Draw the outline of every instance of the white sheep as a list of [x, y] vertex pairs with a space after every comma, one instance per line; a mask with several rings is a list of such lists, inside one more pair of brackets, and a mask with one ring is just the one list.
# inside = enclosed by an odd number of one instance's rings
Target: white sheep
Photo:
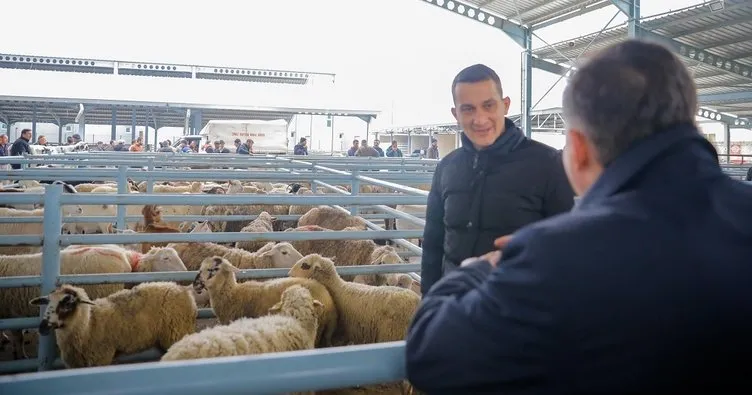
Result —
[[185, 337], [173, 345], [162, 357], [160, 361], [169, 361], [269, 353], [313, 349], [315, 345], [316, 334], [319, 326], [317, 317], [324, 308], [323, 304], [312, 296], [309, 290], [299, 285], [293, 285], [283, 291], [278, 302], [268, 309], [268, 314], [257, 318], [242, 318], [224, 326], [216, 326]]
[[338, 317], [337, 309], [331, 296], [325, 287], [314, 280], [297, 278], [282, 278], [264, 282], [252, 281], [237, 283], [236, 272], [240, 271], [233, 266], [225, 259], [215, 256], [204, 260], [194, 282], [194, 288], [197, 294], [202, 294], [204, 290], [208, 291], [211, 306], [221, 324], [227, 324], [234, 320], [242, 318], [255, 318], [266, 314], [268, 310], [278, 302], [283, 291], [293, 285], [300, 285], [306, 288], [325, 306], [319, 317], [320, 324], [316, 336], [317, 343], [326, 346], [331, 345], [331, 338], [336, 328]]
[[253, 253], [237, 248], [230, 248], [217, 244], [216, 243], [171, 243], [167, 245], [176, 250], [188, 270], [199, 270], [203, 259], [217, 255], [229, 260], [231, 264], [241, 269], [287, 268], [289, 268], [303, 256], [289, 243], [283, 242], [279, 243], [269, 242], [260, 249]]
[[[390, 246], [379, 246], [372, 252], [370, 262], [371, 265], [391, 264], [397, 264], [404, 263], [403, 259], [398, 254], [394, 247]], [[352, 281], [358, 283], [376, 286], [385, 285], [395, 285], [393, 284], [388, 284], [389, 278], [392, 274], [382, 273], [378, 273], [376, 274], [366, 274], [356, 275]]]
[[63, 285], [48, 295], [35, 298], [29, 302], [33, 305], [48, 305], [38, 329], [42, 335], [48, 334], [50, 329], [54, 329], [62, 360], [67, 368], [75, 368], [110, 365], [118, 354], [134, 354], [156, 346], [165, 351], [185, 336], [195, 332], [198, 308], [189, 290], [170, 282], [142, 283], [130, 290], [123, 290], [103, 298], [91, 300], [82, 288]]
[[334, 230], [342, 230], [349, 227], [356, 227], [362, 230], [366, 230], [366, 226], [364, 220], [359, 217], [351, 215], [333, 207], [325, 206], [320, 206], [311, 209], [298, 219], [298, 226], [301, 227], [311, 225], [317, 225], [323, 228]]
[[[0, 225], [0, 237], [4, 235], [43, 235], [43, 224], [41, 221], [37, 223], [7, 223]], [[21, 210], [17, 209], [0, 207], [0, 217], [44, 217], [44, 208], [40, 208], [32, 210]], [[0, 246], [0, 254], [19, 254], [32, 253], [41, 251], [41, 246], [30, 246], [26, 247], [18, 246]], [[79, 215], [83, 212], [81, 206], [73, 206], [67, 205], [62, 207], [63, 216]], [[56, 207], [55, 210], [60, 210]]]
[[[99, 245], [95, 246], [73, 245], [60, 251], [60, 271], [61, 275], [84, 274], [115, 274], [133, 272], [187, 271], [175, 250], [167, 248], [154, 249], [145, 255], [124, 249], [116, 245]], [[0, 319], [28, 317], [37, 315], [38, 311], [26, 302], [39, 294], [39, 287], [0, 288]], [[41, 275], [42, 253], [35, 254], [0, 256], [0, 277], [37, 276]], [[82, 286], [91, 297], [98, 298], [107, 296], [125, 288], [123, 283], [88, 285]], [[25, 354], [21, 330], [12, 330], [11, 334], [15, 359]]]
[[412, 291], [392, 286], [373, 286], [345, 281], [337, 274], [333, 261], [316, 254], [306, 256], [296, 263], [289, 273], [290, 277], [314, 279], [326, 287], [338, 309], [337, 335], [344, 343], [365, 344], [404, 340], [408, 327], [420, 301], [420, 297]]
[[[242, 228], [240, 232], [274, 232], [274, 224], [275, 218], [271, 216], [268, 212], [264, 211], [257, 215], [259, 216], [246, 226]], [[265, 246], [269, 242], [261, 240], [255, 240], [251, 241], [237, 241], [234, 247], [246, 250], [247, 251], [254, 252]]]

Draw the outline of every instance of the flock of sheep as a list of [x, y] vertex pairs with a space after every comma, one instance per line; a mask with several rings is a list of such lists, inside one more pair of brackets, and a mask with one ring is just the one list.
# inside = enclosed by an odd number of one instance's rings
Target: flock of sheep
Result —
[[[198, 271], [194, 282], [157, 282], [134, 284], [63, 285], [48, 295], [39, 295], [38, 287], [0, 288], [0, 319], [37, 316], [40, 304], [47, 307], [38, 331], [43, 334], [54, 330], [63, 363], [69, 368], [110, 365], [116, 357], [156, 348], [164, 352], [162, 361], [244, 355], [402, 340], [419, 302], [419, 285], [407, 274], [338, 275], [335, 266], [391, 264], [404, 262], [394, 247], [370, 240], [349, 240], [345, 239], [280, 242], [243, 241], [235, 243], [146, 243], [131, 245], [72, 245], [60, 251], [60, 274]], [[256, 205], [173, 206], [129, 205], [127, 215], [141, 215], [144, 220], [119, 230], [111, 223], [65, 223], [62, 231], [69, 233], [137, 232], [141, 233], [316, 231], [367, 230], [364, 220], [334, 206]], [[288, 185], [231, 180], [227, 183], [167, 183], [153, 186], [153, 193], [190, 193], [313, 194], [307, 184]], [[42, 258], [39, 246], [0, 246], [0, 277], [40, 275]], [[256, 215], [253, 221], [166, 222], [162, 215]], [[63, 207], [63, 216], [116, 216], [116, 206], [106, 205]], [[237, 279], [240, 269], [289, 269], [288, 277], [259, 280]], [[7, 223], [0, 225], [0, 235], [42, 234], [42, 223]], [[403, 393], [409, 386], [402, 382], [348, 389], [344, 393]], [[74, 187], [65, 184], [66, 193], [117, 193], [116, 184], [79, 184]], [[0, 216], [43, 216], [44, 207], [0, 206]], [[219, 323], [199, 331], [198, 311], [199, 307], [211, 307]], [[14, 359], [26, 356], [22, 331], [9, 331]], [[40, 193], [41, 184], [27, 181], [11, 191]], [[129, 183], [132, 194], [146, 192], [145, 183]], [[382, 188], [362, 185], [361, 193], [386, 192]], [[277, 221], [278, 215], [303, 215], [296, 221]], [[421, 207], [395, 207], [399, 210], [417, 213]]]

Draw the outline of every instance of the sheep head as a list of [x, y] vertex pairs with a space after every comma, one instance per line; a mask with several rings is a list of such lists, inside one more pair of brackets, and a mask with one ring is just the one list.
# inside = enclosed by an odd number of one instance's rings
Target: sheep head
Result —
[[139, 267], [148, 268], [148, 271], [155, 272], [188, 271], [183, 262], [174, 248], [170, 247], [152, 247], [149, 251], [140, 258]]
[[270, 243], [272, 244], [271, 248], [267, 247], [269, 243], [256, 252], [259, 256], [265, 259], [270, 259], [274, 268], [292, 268], [299, 260], [303, 258], [302, 254], [293, 247], [293, 245], [287, 242], [281, 242], [276, 244]]
[[234, 276], [235, 273], [241, 271], [230, 264], [228, 260], [218, 256], [214, 256], [203, 259], [200, 268], [194, 280], [193, 285], [194, 290], [197, 294], [201, 294], [205, 289], [213, 284], [216, 278], [225, 278], [229, 275]]
[[288, 277], [309, 278], [318, 280], [327, 278], [333, 275], [337, 275], [333, 259], [335, 258], [325, 258], [318, 254], [309, 254], [297, 261], [293, 266], [288, 273]]
[[50, 329], [60, 329], [65, 327], [65, 321], [73, 316], [81, 305], [94, 305], [84, 290], [80, 288], [67, 285], [62, 285], [46, 296], [40, 296], [29, 301], [30, 305], [47, 305], [43, 318], [38, 329], [41, 335], [45, 335], [49, 334]]
[[320, 315], [323, 311], [324, 305], [318, 300], [314, 298], [308, 289], [298, 284], [296, 284], [287, 288], [282, 292], [280, 300], [268, 310], [269, 315], [277, 314], [281, 314], [289, 316], [295, 316], [307, 310], [312, 312], [316, 315]]

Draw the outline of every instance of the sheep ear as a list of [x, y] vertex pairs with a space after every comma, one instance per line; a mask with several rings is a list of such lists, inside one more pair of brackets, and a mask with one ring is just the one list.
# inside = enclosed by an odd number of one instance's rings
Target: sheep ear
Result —
[[313, 302], [314, 307], [324, 307], [324, 304], [318, 300], [316, 299], [314, 299]]
[[79, 303], [93, 305], [95, 305], [95, 303], [88, 299], [81, 298], [80, 300], [79, 298]]
[[269, 308], [268, 312], [271, 314], [273, 314], [278, 312], [281, 310], [282, 304], [280, 301], [273, 306]]
[[46, 296], [39, 296], [29, 301], [30, 305], [45, 305], [49, 304], [49, 298]]

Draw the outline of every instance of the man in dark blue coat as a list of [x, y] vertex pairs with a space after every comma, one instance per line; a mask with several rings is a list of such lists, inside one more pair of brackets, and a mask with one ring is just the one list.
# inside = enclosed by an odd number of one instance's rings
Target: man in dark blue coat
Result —
[[722, 173], [715, 149], [699, 132], [694, 120], [698, 106], [695, 86], [686, 67], [670, 51], [656, 44], [631, 40], [610, 47], [595, 55], [572, 76], [562, 100], [568, 132], [563, 157], [568, 179], [581, 199], [574, 210], [533, 224], [496, 243], [504, 252], [494, 251], [478, 259], [466, 259], [459, 268], [443, 277], [425, 296], [409, 330], [406, 349], [407, 377], [416, 388], [431, 394], [575, 394], [723, 392], [722, 387], [741, 393], [749, 392], [749, 358], [752, 347], [752, 187]]
[[510, 98], [504, 95], [499, 76], [487, 66], [477, 63], [460, 71], [451, 84], [454, 106], [451, 111], [462, 129], [462, 147], [447, 154], [437, 165], [428, 197], [422, 247], [421, 276], [421, 287], [424, 294], [445, 274], [455, 270], [464, 259], [490, 252], [494, 249], [493, 241], [497, 238], [511, 233], [529, 224], [572, 209], [574, 194], [566, 178], [559, 152], [550, 146], [527, 138], [519, 128], [506, 116], [510, 106]]

